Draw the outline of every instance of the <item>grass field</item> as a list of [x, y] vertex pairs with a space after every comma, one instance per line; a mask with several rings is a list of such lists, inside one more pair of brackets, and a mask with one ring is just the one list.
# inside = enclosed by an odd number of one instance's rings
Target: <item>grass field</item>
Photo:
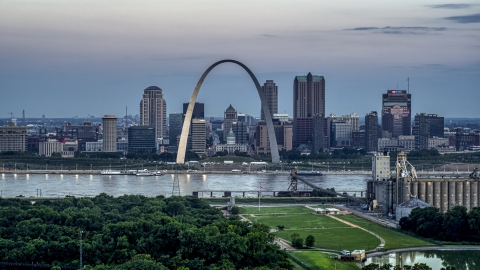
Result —
[[303, 206], [289, 206], [285, 207], [261, 207], [259, 212], [259, 207], [244, 207], [240, 208], [240, 213], [243, 214], [258, 214], [279, 213], [287, 213], [291, 214], [302, 213], [312, 213], [313, 211]]
[[372, 250], [380, 244], [380, 240], [372, 235], [360, 229], [351, 227], [345, 227], [341, 228], [310, 229], [284, 230], [274, 233], [279, 237], [290, 241], [292, 233], [297, 233], [305, 240], [308, 235], [311, 235], [315, 237], [315, 242], [314, 247], [319, 248], [339, 251], [344, 250]]
[[389, 249], [409, 247], [422, 246], [434, 245], [434, 244], [422, 240], [402, 233], [382, 226], [373, 222], [364, 219], [356, 216], [350, 215], [337, 215], [338, 218], [345, 220], [368, 230], [372, 231], [376, 233], [383, 238], [386, 242], [385, 249]]
[[344, 262], [333, 260], [330, 255], [316, 251], [302, 251], [298, 252], [294, 252], [290, 254], [295, 258], [311, 269], [319, 270], [322, 269], [335, 269], [340, 270], [361, 269], [355, 263], [351, 262]]
[[[273, 228], [283, 224], [286, 229], [275, 233], [277, 236], [290, 242], [292, 233], [299, 233], [301, 238], [305, 240], [308, 235], [313, 235], [316, 239], [314, 247], [335, 250], [339, 251], [345, 249], [349, 250], [362, 249], [371, 250], [380, 244], [378, 238], [364, 231], [347, 225], [324, 215], [315, 215], [307, 213], [298, 213], [303, 209], [296, 207], [283, 207], [291, 209], [281, 209], [285, 211], [294, 212], [290, 214], [286, 214], [258, 216], [254, 214], [253, 218], [250, 214], [243, 215], [250, 220], [266, 224]], [[276, 210], [275, 206], [270, 210]]]

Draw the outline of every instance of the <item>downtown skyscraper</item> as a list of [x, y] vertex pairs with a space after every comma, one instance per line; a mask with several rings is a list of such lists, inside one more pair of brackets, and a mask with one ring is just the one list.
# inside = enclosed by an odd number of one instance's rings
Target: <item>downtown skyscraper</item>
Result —
[[[262, 91], [271, 114], [271, 115], [273, 119], [273, 114], [277, 114], [278, 112], [278, 85], [277, 87], [273, 80], [266, 80], [266, 81], [262, 87]], [[265, 120], [265, 116], [263, 111], [261, 108], [261, 120]]]
[[387, 93], [382, 95], [382, 137], [391, 138], [398, 138], [399, 135], [411, 135], [411, 95], [405, 90], [387, 90]]
[[304, 144], [308, 145], [314, 140], [313, 131], [313, 117], [318, 116], [325, 117], [325, 80], [323, 76], [319, 76], [309, 73], [305, 76], [296, 76], [294, 80], [293, 89], [293, 101], [294, 135], [294, 147]]
[[156, 86], [150, 86], [144, 90], [143, 98], [140, 102], [140, 125], [145, 126], [153, 127], [155, 130], [155, 139], [167, 137], [166, 108], [166, 102], [163, 95], [162, 91], [163, 90]]

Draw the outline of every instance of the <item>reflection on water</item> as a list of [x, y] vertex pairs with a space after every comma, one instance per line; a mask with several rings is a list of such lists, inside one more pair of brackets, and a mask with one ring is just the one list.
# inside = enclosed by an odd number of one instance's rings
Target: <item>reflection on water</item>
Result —
[[434, 250], [436, 251], [401, 252], [388, 254], [367, 259], [367, 264], [374, 263], [381, 265], [389, 263], [393, 265], [413, 265], [416, 263], [424, 263], [433, 269], [439, 269], [448, 266], [453, 266], [457, 270], [467, 270], [480, 269], [480, 251], [476, 250]]
[[[147, 196], [163, 195], [168, 196], [172, 194], [174, 175], [170, 174], [159, 176], [149, 176], [143, 177], [131, 175], [96, 175], [80, 174], [76, 175], [66, 174], [32, 174], [28, 175], [22, 174], [1, 174], [0, 188], [4, 197], [12, 197], [20, 195], [27, 196], [36, 196], [36, 190], [41, 188], [43, 197], [68, 195], [79, 196], [94, 196], [102, 192], [116, 196], [127, 194], [141, 194]], [[233, 196], [243, 196], [242, 191], [246, 191], [245, 196], [256, 196], [261, 185], [264, 196], [272, 196], [266, 191], [282, 191], [287, 190], [289, 183], [288, 176], [284, 174], [255, 174], [249, 175], [245, 174], [178, 174], [181, 195], [191, 195], [193, 191], [207, 190], [226, 191], [232, 191]], [[324, 176], [307, 177], [311, 182], [325, 188], [334, 188], [338, 191], [347, 191], [351, 194], [362, 195], [358, 192], [367, 188], [365, 182], [368, 176], [362, 175], [322, 175]], [[299, 190], [310, 189], [307, 185], [299, 184]], [[198, 196], [210, 196], [210, 192], [203, 192]], [[223, 196], [222, 192], [214, 192], [213, 196]]]

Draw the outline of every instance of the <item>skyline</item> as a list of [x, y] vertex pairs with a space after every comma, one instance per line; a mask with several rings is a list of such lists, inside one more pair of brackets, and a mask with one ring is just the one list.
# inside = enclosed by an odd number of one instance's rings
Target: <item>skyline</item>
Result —
[[[205, 69], [218, 60], [235, 59], [250, 67], [262, 86], [266, 80], [273, 80], [278, 87], [278, 112], [293, 115], [293, 81], [296, 76], [304, 76], [309, 73], [326, 77], [326, 114], [344, 115], [355, 112], [362, 117], [370, 111], [381, 111], [381, 97], [387, 90], [406, 89], [409, 77], [412, 97], [412, 115], [422, 112], [448, 117], [474, 117], [480, 113], [475, 97], [480, 84], [480, 4], [451, 4], [447, 1], [404, 1], [400, 3], [387, 3], [376, 1], [323, 3], [312, 1], [290, 3], [239, 1], [225, 3], [221, 1], [200, 1], [192, 4], [186, 1], [167, 2], [143, 1], [133, 4], [126, 1], [74, 1], [66, 3], [59, 1], [34, 2], [26, 1], [1, 1], [0, 6], [0, 78], [1, 84], [0, 118], [7, 118], [10, 111], [19, 119], [24, 109], [27, 117], [94, 116], [100, 117], [106, 114], [124, 115], [126, 105], [130, 114], [139, 114], [139, 105], [144, 88], [154, 85], [162, 88], [167, 105], [167, 114], [182, 111], [182, 104], [188, 101], [198, 80]], [[260, 102], [250, 77], [239, 67], [227, 64], [214, 70], [205, 81], [197, 101], [205, 104], [205, 115], [221, 116], [230, 103], [241, 113], [259, 116]]]

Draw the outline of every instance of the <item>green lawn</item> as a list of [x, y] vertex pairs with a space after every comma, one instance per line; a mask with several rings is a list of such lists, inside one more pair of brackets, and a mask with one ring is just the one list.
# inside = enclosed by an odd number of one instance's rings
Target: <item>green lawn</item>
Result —
[[351, 262], [343, 262], [332, 259], [331, 255], [323, 253], [316, 251], [301, 251], [299, 252], [295, 252], [291, 253], [291, 255], [308, 267], [315, 270], [326, 269], [348, 270], [353, 269], [361, 269], [355, 263]]
[[290, 241], [292, 233], [297, 233], [305, 240], [308, 235], [311, 235], [315, 237], [315, 242], [314, 247], [339, 251], [343, 250], [347, 250], [351, 251], [356, 250], [372, 250], [380, 244], [380, 240], [372, 235], [360, 229], [351, 227], [346, 227], [342, 228], [311, 229], [287, 230], [283, 230], [274, 234], [281, 238]]
[[386, 242], [385, 249], [389, 249], [409, 247], [434, 245], [434, 244], [419, 239], [385, 227], [378, 224], [356, 216], [352, 215], [337, 215], [337, 217], [352, 223], [368, 230], [372, 231], [376, 233], [380, 236], [385, 239]]
[[[314, 247], [336, 250], [341, 250], [345, 249], [349, 250], [360, 249], [370, 250], [378, 246], [381, 242], [376, 237], [366, 232], [356, 228], [351, 227], [327, 216], [321, 215], [316, 215], [305, 213], [298, 214], [290, 214], [259, 216], [255, 216], [245, 215], [249, 220], [266, 224], [273, 228], [279, 225], [285, 226], [285, 229], [274, 234], [281, 238], [290, 241], [292, 233], [299, 233], [301, 238], [305, 240], [308, 235], [313, 235], [316, 239]], [[292, 206], [290, 210], [296, 210]]]
[[260, 212], [258, 207], [246, 207], [240, 208], [240, 213], [243, 214], [260, 214], [279, 213], [287, 213], [291, 214], [300, 213], [311, 213], [314, 211], [303, 206], [289, 206], [287, 207], [260, 207]]
[[318, 228], [343, 227], [350, 227], [345, 224], [333, 219], [323, 215], [316, 215], [307, 213], [301, 214], [285, 214], [279, 215], [257, 216], [244, 215], [244, 217], [252, 221], [263, 223], [275, 228], [279, 225], [284, 225], [286, 230], [287, 229]]

